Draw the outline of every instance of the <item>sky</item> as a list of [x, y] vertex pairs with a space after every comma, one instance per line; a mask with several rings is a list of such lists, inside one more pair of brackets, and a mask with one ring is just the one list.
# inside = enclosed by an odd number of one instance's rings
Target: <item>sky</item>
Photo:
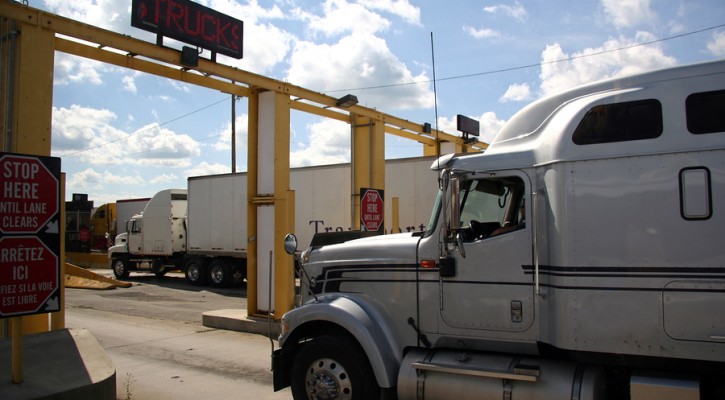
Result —
[[[360, 104], [420, 124], [428, 122], [449, 134], [459, 134], [454, 126], [457, 113], [481, 121], [481, 140], [488, 143], [515, 112], [536, 99], [580, 84], [649, 70], [725, 58], [725, 3], [721, 0], [582, 0], [475, 1], [357, 0], [197, 0], [201, 4], [244, 21], [244, 56], [240, 61], [219, 55], [218, 62], [337, 97], [350, 93], [358, 97]], [[66, 201], [75, 193], [86, 193], [96, 206], [122, 199], [149, 197], [165, 188], [185, 188], [187, 177], [231, 172], [231, 96], [221, 92], [56, 52], [54, 72], [51, 155], [60, 157], [66, 177]], [[348, 124], [292, 110], [290, 160], [293, 167], [350, 162], [350, 133]], [[131, 0], [30, 0], [28, 5], [153, 43], [156, 35], [130, 26]], [[247, 101], [243, 98], [236, 102], [236, 171], [247, 171]], [[386, 158], [423, 156], [422, 144], [386, 134]], [[182, 44], [166, 39], [164, 44], [180, 50]]]

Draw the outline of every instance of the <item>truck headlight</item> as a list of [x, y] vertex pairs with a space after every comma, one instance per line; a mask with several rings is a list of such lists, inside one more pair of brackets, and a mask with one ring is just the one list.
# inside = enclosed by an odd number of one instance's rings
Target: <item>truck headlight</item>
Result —
[[287, 320], [283, 317], [280, 321], [280, 337], [281, 337], [285, 336], [288, 332], [289, 328], [289, 324]]

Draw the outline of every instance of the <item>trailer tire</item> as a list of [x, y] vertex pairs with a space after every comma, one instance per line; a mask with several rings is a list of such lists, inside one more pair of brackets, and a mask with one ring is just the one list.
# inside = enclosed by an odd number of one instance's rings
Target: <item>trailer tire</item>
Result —
[[209, 281], [210, 285], [214, 287], [221, 288], [227, 287], [231, 285], [233, 281], [232, 270], [229, 264], [225, 261], [221, 259], [216, 259], [210, 263], [209, 268]]
[[203, 259], [199, 258], [193, 258], [188, 260], [186, 264], [184, 269], [185, 273], [185, 277], [188, 283], [197, 286], [205, 285], [208, 280], [208, 272], [207, 263]]
[[336, 399], [375, 399], [380, 398], [380, 390], [368, 360], [361, 348], [354, 340], [342, 335], [322, 335], [302, 345], [292, 364], [291, 379], [291, 388], [294, 399], [311, 399], [315, 398]]
[[115, 278], [118, 279], [124, 279], [128, 278], [130, 273], [129, 268], [129, 264], [128, 260], [124, 257], [113, 257], [111, 265]]

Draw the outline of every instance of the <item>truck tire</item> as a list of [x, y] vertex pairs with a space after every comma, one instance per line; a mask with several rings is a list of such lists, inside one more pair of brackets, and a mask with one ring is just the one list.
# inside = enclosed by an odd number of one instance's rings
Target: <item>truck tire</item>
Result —
[[325, 335], [315, 338], [302, 346], [292, 363], [291, 380], [291, 388], [294, 399], [376, 399], [380, 398], [380, 389], [378, 385], [366, 356], [355, 341], [344, 336], [334, 335]]
[[208, 280], [208, 272], [207, 263], [203, 259], [199, 258], [193, 258], [188, 260], [186, 264], [184, 269], [185, 273], [185, 277], [188, 283], [196, 286], [205, 285]]
[[151, 268], [156, 277], [159, 278], [163, 277], [166, 273], [167, 271], [163, 261], [159, 259], [157, 259], [152, 262]]
[[227, 262], [221, 259], [216, 259], [210, 263], [209, 268], [209, 281], [210, 285], [214, 287], [221, 288], [227, 287], [231, 285], [233, 281], [232, 271], [231, 267], [227, 263]]
[[117, 279], [125, 279], [129, 277], [130, 272], [128, 268], [128, 260], [124, 257], [113, 257], [111, 265], [115, 278]]

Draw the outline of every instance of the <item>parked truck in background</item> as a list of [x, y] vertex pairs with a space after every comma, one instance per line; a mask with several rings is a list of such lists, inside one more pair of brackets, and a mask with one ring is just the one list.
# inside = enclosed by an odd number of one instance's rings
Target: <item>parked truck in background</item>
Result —
[[[510, 119], [484, 154], [444, 156], [431, 166], [439, 172], [439, 193], [426, 231], [316, 245], [315, 241], [301, 256], [303, 304], [281, 317], [280, 348], [273, 353], [274, 390], [290, 385], [295, 399], [372, 399], [376, 398], [421, 399], [725, 399], [725, 192], [725, 60], [656, 71], [591, 84], [535, 101]], [[296, 247], [293, 235], [289, 237], [290, 248]]]
[[142, 212], [150, 199], [148, 198], [132, 199], [119, 200], [114, 203], [105, 203], [94, 210], [91, 216], [90, 237], [90, 246], [91, 250], [102, 251], [107, 251], [108, 247], [112, 246], [117, 235], [126, 231], [126, 222], [131, 219], [134, 215]]
[[[155, 195], [148, 203], [144, 212], [129, 219], [129, 232], [118, 236], [115, 246], [109, 249], [108, 256], [115, 275], [119, 278], [126, 278], [131, 270], [152, 272], [161, 277], [170, 269], [182, 269], [188, 281], [196, 285], [208, 284], [218, 287], [225, 287], [241, 281], [246, 277], [247, 235], [247, 173], [235, 173], [187, 178], [187, 189], [164, 190]], [[295, 191], [295, 222], [301, 243], [310, 243], [315, 233], [348, 231], [352, 228], [353, 199], [351, 187], [351, 171], [349, 163], [290, 169], [290, 188]], [[399, 197], [400, 231], [419, 231], [425, 228], [437, 190], [434, 172], [430, 171], [431, 157], [386, 160], [385, 217], [388, 222], [392, 220], [392, 197]]]

